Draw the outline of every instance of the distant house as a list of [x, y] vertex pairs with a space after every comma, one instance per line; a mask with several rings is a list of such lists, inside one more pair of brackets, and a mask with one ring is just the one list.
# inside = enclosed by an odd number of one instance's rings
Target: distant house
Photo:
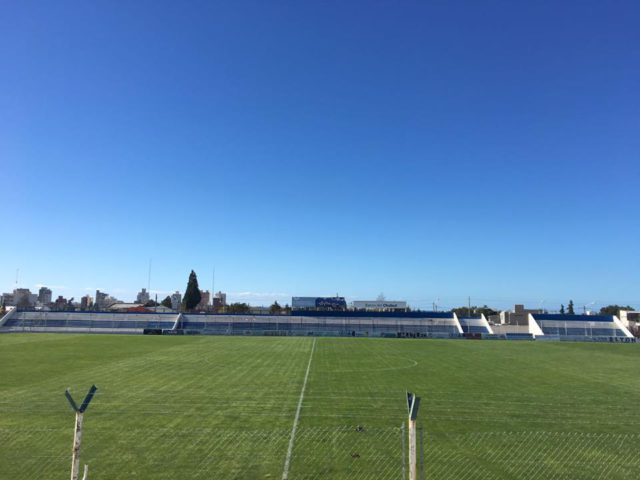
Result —
[[109, 311], [121, 313], [128, 312], [136, 312], [141, 313], [154, 311], [150, 308], [138, 303], [115, 303], [109, 307]]
[[156, 306], [158, 307], [147, 307], [147, 309], [153, 312], [158, 313], [176, 313], [176, 311], [170, 308], [160, 305]]
[[488, 319], [490, 324], [497, 325], [518, 325], [525, 326], [529, 324], [528, 314], [541, 314], [545, 312], [541, 309], [525, 309], [523, 304], [515, 304], [513, 311], [503, 311], [495, 315], [490, 315]]
[[175, 313], [175, 311], [169, 308], [160, 305], [156, 307], [149, 307], [139, 303], [117, 303], [109, 307], [109, 311], [120, 313], [130, 312], [133, 313]]

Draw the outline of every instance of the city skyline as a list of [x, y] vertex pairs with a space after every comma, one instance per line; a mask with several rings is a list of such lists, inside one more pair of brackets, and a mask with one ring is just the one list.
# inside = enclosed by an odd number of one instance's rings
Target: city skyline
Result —
[[[342, 296], [350, 303], [356, 301], [372, 301], [381, 296], [387, 300], [406, 301], [409, 307], [424, 310], [446, 310], [471, 305], [480, 307], [486, 306], [505, 311], [512, 309], [514, 304], [522, 304], [530, 308], [541, 309], [553, 312], [559, 311], [562, 304], [566, 308], [570, 300], [574, 303], [576, 311], [583, 312], [592, 312], [609, 305], [629, 305], [636, 309], [639, 301], [619, 298], [615, 299], [587, 300], [581, 297], [556, 297], [545, 299], [538, 299], [524, 296], [511, 298], [501, 297], [496, 298], [476, 297], [460, 295], [453, 297], [434, 297], [430, 302], [428, 296], [420, 299], [403, 296], [386, 295], [385, 292], [380, 291], [376, 294], [357, 296], [335, 292], [335, 294], [325, 293], [324, 296]], [[140, 303], [136, 297], [144, 292], [150, 295], [149, 300], [156, 300], [160, 302], [167, 297], [171, 297], [176, 293], [182, 295], [186, 286], [186, 281], [184, 287], [171, 290], [157, 290], [140, 287], [135, 291], [128, 291], [121, 288], [96, 288], [86, 287], [81, 290], [75, 290], [78, 294], [73, 294], [73, 290], [63, 285], [53, 285], [37, 284], [32, 287], [22, 286], [6, 288], [1, 291], [9, 293], [15, 288], [34, 288], [34, 296], [39, 288], [47, 288], [53, 290], [53, 297], [61, 296], [68, 299], [73, 298], [78, 305], [82, 297], [89, 295], [94, 300], [93, 296], [98, 290], [113, 299], [126, 303]], [[254, 292], [248, 291], [228, 292], [223, 288], [217, 288], [214, 292], [211, 285], [207, 286], [199, 281], [200, 290], [209, 294], [213, 291], [216, 296], [223, 292], [229, 303], [247, 303], [254, 306], [268, 306], [277, 301], [282, 305], [291, 305], [291, 298], [297, 296], [318, 296], [317, 292], [303, 295], [298, 292], [289, 293], [281, 292]]]

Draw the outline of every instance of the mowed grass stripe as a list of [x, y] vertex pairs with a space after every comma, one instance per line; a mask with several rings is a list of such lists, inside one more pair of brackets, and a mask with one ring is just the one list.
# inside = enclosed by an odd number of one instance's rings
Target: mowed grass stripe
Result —
[[[101, 355], [105, 350], [113, 347], [112, 339], [101, 336], [85, 336], [78, 345], [77, 338], [68, 338], [78, 356], [85, 358], [78, 369], [67, 355], [68, 345], [62, 346], [63, 356], [56, 358], [56, 350], [48, 351], [42, 346], [37, 353], [51, 373], [50, 378], [45, 377], [27, 387], [16, 385], [0, 393], [0, 411], [5, 408], [0, 427], [47, 427], [51, 429], [41, 446], [43, 453], [67, 442], [66, 426], [71, 434], [73, 416], [63, 396], [64, 387], [71, 383], [77, 396], [84, 395], [84, 389], [94, 382], [101, 388], [87, 414], [85, 425], [86, 446], [83, 450], [83, 459], [112, 474], [102, 478], [117, 478], [137, 462], [142, 476], [146, 475], [179, 478], [182, 452], [204, 458], [217, 442], [218, 431], [237, 430], [289, 430], [294, 413], [311, 340], [302, 338], [248, 338], [196, 337], [158, 341], [151, 350], [143, 347], [140, 355], [130, 355], [141, 346], [160, 339], [140, 337], [117, 337], [119, 354]], [[286, 436], [270, 444], [279, 459], [272, 469], [274, 473], [281, 469], [281, 462], [286, 449]], [[231, 448], [241, 459], [261, 444], [257, 438]], [[28, 362], [15, 359], [14, 367], [29, 373], [39, 363], [30, 350]], [[27, 393], [25, 402], [16, 402], [16, 389]], [[168, 458], [176, 459], [174, 469], [164, 465]], [[228, 460], [219, 469], [232, 468], [236, 461]], [[92, 478], [100, 478], [100, 472], [92, 471]], [[38, 398], [37, 404], [29, 402], [30, 398]]]
[[[482, 430], [498, 423], [529, 428], [531, 422], [550, 428], [583, 422], [582, 416], [590, 417], [588, 421], [609, 425], [617, 422], [619, 428], [629, 430], [638, 418], [636, 412], [622, 411], [620, 398], [637, 398], [640, 391], [638, 378], [634, 373], [640, 350], [633, 345], [546, 344], [495, 342], [395, 340], [397, 341], [336, 339], [332, 353], [324, 349], [318, 353], [308, 396], [306, 418], [318, 417], [318, 423], [335, 422], [366, 422], [394, 424], [404, 420], [403, 394], [405, 389], [412, 389], [423, 395], [423, 413], [428, 411], [429, 419], [434, 428], [450, 428], [449, 424], [476, 423]], [[594, 358], [594, 350], [606, 358], [606, 351], [615, 350], [616, 354], [604, 362], [598, 357]], [[412, 368], [400, 368], [406, 363], [405, 358], [417, 361], [418, 365]], [[612, 385], [605, 385], [601, 378], [605, 371]], [[338, 355], [340, 343], [349, 355]], [[398, 370], [388, 371], [390, 361], [397, 365]], [[367, 358], [366, 364], [356, 350], [360, 350]], [[352, 366], [353, 373], [345, 372], [345, 366]], [[355, 403], [351, 398], [362, 398], [361, 402]], [[373, 411], [385, 414], [371, 416]], [[392, 391], [398, 396], [388, 396]], [[623, 347], [623, 354], [616, 347]]]
[[296, 432], [298, 427], [301, 410], [310, 371], [313, 359], [313, 355], [316, 347], [316, 339], [314, 338], [309, 356], [309, 359], [302, 385], [293, 423], [286, 455], [282, 477], [283, 480], [287, 479], [289, 474], [291, 458], [295, 442]]

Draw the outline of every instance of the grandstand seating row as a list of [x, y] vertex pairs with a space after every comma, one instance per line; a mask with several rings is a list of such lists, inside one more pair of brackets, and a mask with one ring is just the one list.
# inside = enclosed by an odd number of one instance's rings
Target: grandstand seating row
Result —
[[[207, 334], [302, 335], [432, 337], [457, 337], [465, 334], [490, 338], [498, 337], [484, 317], [476, 318], [459, 318], [450, 312], [413, 312], [405, 313], [385, 312], [380, 314], [368, 312], [298, 312], [290, 316], [264, 315], [223, 315], [160, 313], [49, 312], [37, 311], [17, 311], [6, 320], [0, 331], [125, 331], [129, 333], [142, 333], [146, 329], [159, 330], [184, 331]], [[500, 338], [517, 339], [531, 339], [547, 335], [551, 338], [565, 339], [616, 338], [633, 338], [630, 333], [614, 316], [560, 315], [539, 315], [530, 315], [528, 331], [507, 331], [503, 328], [499, 331]]]
[[480, 318], [459, 318], [459, 322], [464, 333], [481, 334], [488, 334], [490, 335], [494, 333], [486, 319], [483, 314]]

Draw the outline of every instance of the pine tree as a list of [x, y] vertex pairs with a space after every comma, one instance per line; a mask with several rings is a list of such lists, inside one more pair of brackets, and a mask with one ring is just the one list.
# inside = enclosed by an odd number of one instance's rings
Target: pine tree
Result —
[[169, 296], [167, 296], [162, 300], [161, 305], [169, 309], [173, 307], [172, 306], [171, 297]]
[[182, 305], [185, 311], [189, 311], [193, 310], [201, 301], [201, 293], [199, 287], [196, 273], [192, 270], [189, 276], [187, 287], [184, 295]]
[[562, 305], [561, 303], [560, 314], [564, 315], [565, 313], [565, 309], [563, 304]]
[[568, 305], [568, 309], [567, 313], [570, 315], [574, 315], [575, 314], [574, 309], [574, 305], [572, 300], [570, 300]]

